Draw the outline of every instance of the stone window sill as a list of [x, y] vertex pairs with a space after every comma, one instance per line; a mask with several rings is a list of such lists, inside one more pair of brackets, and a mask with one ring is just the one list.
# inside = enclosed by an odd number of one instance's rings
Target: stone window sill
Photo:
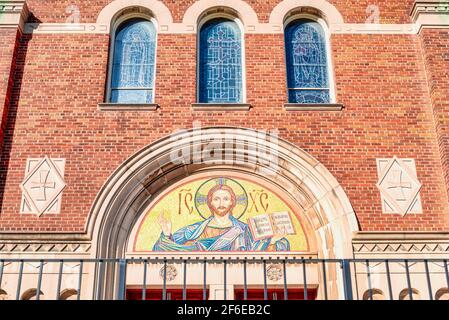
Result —
[[287, 111], [342, 111], [345, 107], [341, 104], [332, 103], [330, 104], [301, 104], [291, 103], [287, 103], [283, 105]]
[[101, 111], [155, 111], [159, 108], [159, 104], [133, 104], [113, 103], [100, 103], [97, 108]]
[[240, 103], [194, 103], [191, 108], [195, 111], [246, 111], [250, 110], [251, 106], [250, 104]]

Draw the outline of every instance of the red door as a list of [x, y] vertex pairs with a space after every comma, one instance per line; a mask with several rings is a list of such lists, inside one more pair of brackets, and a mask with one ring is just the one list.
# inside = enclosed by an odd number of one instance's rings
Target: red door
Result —
[[[146, 295], [145, 300], [163, 300], [163, 288], [157, 289], [146, 289]], [[167, 288], [166, 293], [166, 300], [183, 300], [183, 290], [179, 289]], [[189, 289], [189, 287], [186, 291], [187, 300], [203, 300], [203, 289]], [[126, 300], [142, 300], [142, 289], [127, 289], [126, 294]], [[209, 293], [207, 289], [206, 294], [206, 299], [208, 299]]]
[[[304, 289], [293, 289], [289, 288], [287, 291], [288, 300], [305, 300]], [[264, 289], [247, 289], [247, 300], [264, 300]], [[269, 288], [267, 291], [268, 295], [268, 300], [284, 300], [284, 288], [278, 289]], [[244, 288], [240, 289], [237, 289], [234, 291], [235, 295], [235, 300], [244, 300]], [[315, 300], [317, 296], [317, 289], [308, 289], [307, 292], [308, 295], [307, 300]]]

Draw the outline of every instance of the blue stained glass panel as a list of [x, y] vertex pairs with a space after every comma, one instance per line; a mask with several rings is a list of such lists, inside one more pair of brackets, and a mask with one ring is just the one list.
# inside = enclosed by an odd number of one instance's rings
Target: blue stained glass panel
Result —
[[224, 19], [215, 19], [208, 22], [202, 27], [200, 32], [199, 77], [199, 103], [238, 103], [242, 102], [242, 48], [241, 33], [238, 26], [235, 22]]
[[117, 31], [115, 39], [112, 73], [111, 90], [110, 101], [114, 103], [151, 103], [153, 99], [153, 93], [155, 62], [155, 47], [156, 31], [154, 25], [149, 21], [142, 19], [133, 19], [121, 25]]
[[320, 24], [311, 20], [302, 19], [293, 22], [288, 25], [285, 31], [287, 74], [287, 79], [289, 91], [289, 103], [330, 103], [329, 81], [326, 44], [324, 31]]

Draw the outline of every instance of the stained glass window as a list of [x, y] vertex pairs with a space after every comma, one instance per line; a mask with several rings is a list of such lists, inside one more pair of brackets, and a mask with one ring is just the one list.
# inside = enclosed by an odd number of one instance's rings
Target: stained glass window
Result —
[[215, 19], [208, 22], [202, 27], [200, 32], [199, 65], [199, 103], [238, 103], [242, 102], [242, 49], [241, 32], [238, 26], [235, 22], [225, 19]]
[[156, 31], [154, 25], [149, 21], [142, 19], [133, 19], [122, 24], [118, 29], [115, 38], [112, 72], [110, 102], [115, 103], [153, 103], [153, 98], [154, 73], [155, 65], [155, 47]]
[[327, 59], [326, 42], [323, 28], [319, 23], [311, 20], [301, 19], [291, 23], [286, 27], [285, 34], [286, 49], [287, 77], [289, 100], [290, 103], [308, 103], [312, 104], [319, 103], [330, 103], [330, 90]]

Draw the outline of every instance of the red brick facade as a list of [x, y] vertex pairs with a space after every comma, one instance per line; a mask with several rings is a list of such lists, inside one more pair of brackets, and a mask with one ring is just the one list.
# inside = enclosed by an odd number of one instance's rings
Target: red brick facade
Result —
[[[231, 126], [258, 129], [279, 129], [280, 137], [305, 150], [321, 162], [335, 177], [345, 190], [354, 208], [362, 231], [447, 231], [449, 227], [449, 154], [448, 135], [449, 126], [447, 93], [449, 89], [449, 29], [423, 29], [419, 34], [332, 34], [331, 42], [337, 102], [345, 106], [342, 112], [286, 111], [283, 104], [287, 102], [283, 34], [245, 34], [246, 88], [247, 102], [253, 106], [249, 111], [202, 112], [192, 110], [191, 104], [196, 102], [196, 34], [158, 34], [155, 102], [161, 106], [157, 111], [128, 112], [98, 111], [98, 104], [104, 102], [109, 54], [109, 34], [41, 33], [16, 35], [17, 29], [0, 29], [0, 108], [3, 115], [2, 126], [5, 130], [2, 150], [0, 180], [0, 232], [73, 233], [84, 231], [91, 206], [100, 189], [118, 166], [140, 149], [170, 134], [177, 129], [191, 128], [194, 120], [201, 121], [202, 126]], [[23, 179], [27, 158], [38, 158], [46, 156], [66, 159], [65, 177], [66, 185], [60, 215], [20, 215], [21, 190], [19, 186]], [[394, 215], [382, 213], [380, 194], [376, 186], [377, 180], [376, 158], [394, 157], [415, 159], [420, 183], [423, 214]], [[63, 23], [67, 18], [66, 8], [72, 1], [52, 1], [29, 0], [30, 22]], [[409, 24], [413, 0], [401, 1], [379, 0], [380, 23]], [[336, 0], [331, 2], [341, 13], [346, 23], [364, 23], [368, 15], [365, 10], [371, 1]], [[99, 13], [107, 4], [109, 0], [79, 1], [81, 23], [94, 23]], [[278, 0], [262, 1], [246, 1], [256, 12], [261, 23], [266, 22]], [[181, 22], [186, 9], [195, 1], [180, 1], [164, 0], [175, 22]]]

